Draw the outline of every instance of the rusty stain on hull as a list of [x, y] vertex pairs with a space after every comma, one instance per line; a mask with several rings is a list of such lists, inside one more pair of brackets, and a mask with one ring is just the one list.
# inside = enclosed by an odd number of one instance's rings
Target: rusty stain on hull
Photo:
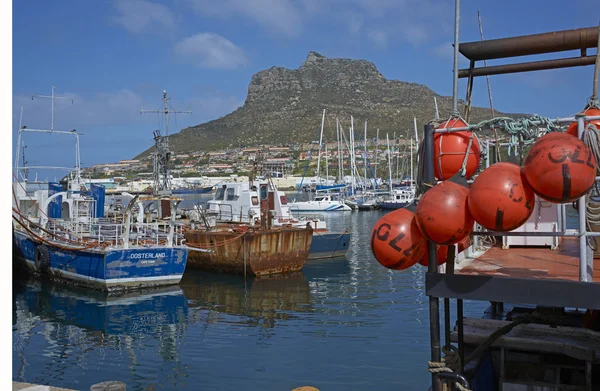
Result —
[[244, 273], [244, 257], [246, 261], [246, 272], [255, 276], [292, 272], [301, 270], [307, 260], [312, 242], [313, 231], [310, 227], [304, 228], [280, 227], [267, 230], [249, 229], [242, 235], [243, 231], [219, 230], [214, 231], [200, 230], [187, 230], [184, 234], [186, 241], [191, 246], [209, 249], [213, 252], [207, 252], [189, 251], [187, 263], [188, 267], [240, 274]]

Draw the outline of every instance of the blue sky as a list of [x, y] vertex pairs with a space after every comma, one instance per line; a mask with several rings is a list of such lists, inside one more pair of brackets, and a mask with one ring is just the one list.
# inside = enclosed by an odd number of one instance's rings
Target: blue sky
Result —
[[[344, 57], [370, 60], [386, 78], [426, 84], [439, 94], [452, 95], [452, 49], [454, 0], [167, 0], [61, 1], [21, 0], [13, 2], [13, 149], [21, 104], [24, 108], [23, 123], [29, 127], [50, 127], [50, 100], [30, 99], [33, 94], [49, 95], [54, 82], [57, 95], [73, 97], [76, 102], [56, 101], [55, 127], [68, 130], [75, 128], [84, 134], [81, 141], [82, 164], [87, 165], [131, 158], [152, 144], [152, 131], [159, 125], [157, 115], [140, 115], [139, 108], [160, 108], [163, 88], [171, 95], [173, 108], [193, 110], [193, 115], [179, 115], [172, 124], [179, 129], [223, 116], [243, 103], [251, 76], [258, 71], [275, 65], [296, 69], [304, 60], [308, 52], [314, 50], [328, 57]], [[461, 42], [479, 40], [477, 9], [481, 10], [485, 37], [490, 39], [596, 25], [600, 16], [596, 0], [552, 1], [485, 1], [463, 0], [461, 7]], [[591, 94], [593, 66], [561, 70], [491, 77], [495, 108], [508, 112], [528, 112], [555, 117], [572, 114], [582, 108]], [[73, 164], [72, 141], [55, 138], [26, 141], [29, 163]], [[476, 80], [473, 103], [483, 106], [488, 104], [485, 78]], [[460, 80], [460, 97], [464, 98], [466, 80]]]

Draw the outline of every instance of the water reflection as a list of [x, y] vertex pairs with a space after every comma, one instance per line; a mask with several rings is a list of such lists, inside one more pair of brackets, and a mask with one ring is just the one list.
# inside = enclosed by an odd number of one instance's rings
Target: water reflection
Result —
[[274, 328], [277, 320], [288, 320], [296, 316], [293, 314], [311, 311], [311, 300], [308, 283], [305, 277], [301, 272], [281, 275], [266, 276], [258, 278], [250, 276], [246, 279], [242, 276], [203, 272], [189, 269], [180, 283], [190, 308], [198, 308], [241, 317], [233, 323], [241, 323], [250, 326], [259, 326], [267, 328]]

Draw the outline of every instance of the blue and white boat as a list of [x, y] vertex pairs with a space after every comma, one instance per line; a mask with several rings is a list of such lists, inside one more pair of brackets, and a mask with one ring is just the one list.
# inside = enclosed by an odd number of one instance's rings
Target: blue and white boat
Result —
[[[170, 210], [176, 210], [170, 196], [136, 196], [122, 215], [109, 219], [104, 217], [104, 187], [95, 185], [85, 186], [80, 175], [79, 135], [76, 131], [40, 130], [21, 127], [18, 134], [17, 147], [20, 143], [23, 132], [39, 133], [76, 137], [76, 161], [75, 168], [41, 166], [31, 167], [20, 166], [19, 147], [17, 151], [12, 189], [13, 193], [13, 258], [16, 267], [21, 267], [35, 274], [44, 274], [54, 279], [105, 291], [122, 290], [144, 287], [177, 284], [182, 277], [186, 266], [188, 249], [182, 242], [183, 238], [181, 227], [175, 224], [175, 215], [168, 216]], [[32, 189], [27, 182], [27, 170], [32, 169], [65, 169], [70, 171], [64, 188], [58, 183], [37, 184]], [[143, 212], [143, 202], [152, 199], [160, 204], [164, 212], [161, 219], [150, 220]], [[134, 216], [135, 208], [139, 212]]]

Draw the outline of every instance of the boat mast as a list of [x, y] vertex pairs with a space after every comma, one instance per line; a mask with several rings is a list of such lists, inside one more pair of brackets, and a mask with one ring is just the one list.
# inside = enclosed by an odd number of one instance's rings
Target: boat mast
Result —
[[390, 134], [386, 133], [388, 161], [389, 179], [389, 185], [390, 195], [394, 194], [393, 193], [392, 177], [391, 158], [390, 150], [389, 135]]
[[350, 140], [351, 148], [351, 156], [352, 188], [352, 192], [354, 195], [355, 191], [356, 184], [355, 171], [356, 167], [355, 162], [355, 154], [354, 135], [353, 116], [351, 116]]
[[320, 165], [321, 151], [323, 135], [324, 123], [326, 109], [323, 109], [322, 119], [320, 135], [319, 144], [318, 156], [317, 169], [317, 181], [320, 182]]
[[325, 153], [326, 171], [326, 186], [328, 183], [329, 178], [328, 169], [328, 154], [327, 143], [325, 143]]
[[414, 139], [410, 138], [410, 185], [412, 188], [413, 184], [413, 144], [413, 140]]
[[367, 159], [368, 155], [367, 148], [367, 120], [365, 120], [364, 135], [364, 163], [365, 175], [363, 183], [363, 192], [365, 192], [367, 187], [368, 174]]
[[73, 105], [73, 100], [72, 98], [62, 97], [56, 96], [54, 92], [55, 88], [55, 84], [52, 84], [52, 91], [51, 96], [40, 95], [38, 94], [32, 95], [32, 100], [34, 100], [34, 98], [50, 98], [52, 102], [51, 108], [52, 106], [51, 113], [52, 117], [51, 124], [51, 129], [53, 132], [54, 128], [54, 100], [56, 99], [71, 100], [71, 101]]
[[434, 98], [435, 114], [435, 118], [436, 120], [440, 118], [439, 116], [439, 112], [437, 102], [435, 95]]
[[379, 136], [379, 129], [377, 129], [376, 136], [376, 141], [375, 156], [374, 161], [375, 159], [374, 170], [374, 178], [376, 185], [377, 183], [377, 174], [378, 158], [378, 154]]
[[336, 129], [338, 148], [338, 179], [339, 183], [342, 183], [343, 177], [342, 159], [341, 152], [341, 136], [340, 132], [341, 132], [339, 124], [339, 120], [340, 119], [336, 118]]
[[173, 110], [169, 110], [169, 100], [172, 98], [167, 98], [167, 93], [165, 89], [163, 92], [163, 110], [145, 110], [141, 107], [140, 114], [152, 113], [165, 115], [165, 137], [160, 136], [160, 131], [154, 131], [154, 138], [156, 147], [156, 151], [154, 155], [154, 192], [160, 194], [171, 195], [171, 190], [170, 170], [168, 164], [171, 154], [169, 147], [168, 137], [169, 135], [169, 113], [180, 114], [192, 114], [191, 110], [181, 111]]

